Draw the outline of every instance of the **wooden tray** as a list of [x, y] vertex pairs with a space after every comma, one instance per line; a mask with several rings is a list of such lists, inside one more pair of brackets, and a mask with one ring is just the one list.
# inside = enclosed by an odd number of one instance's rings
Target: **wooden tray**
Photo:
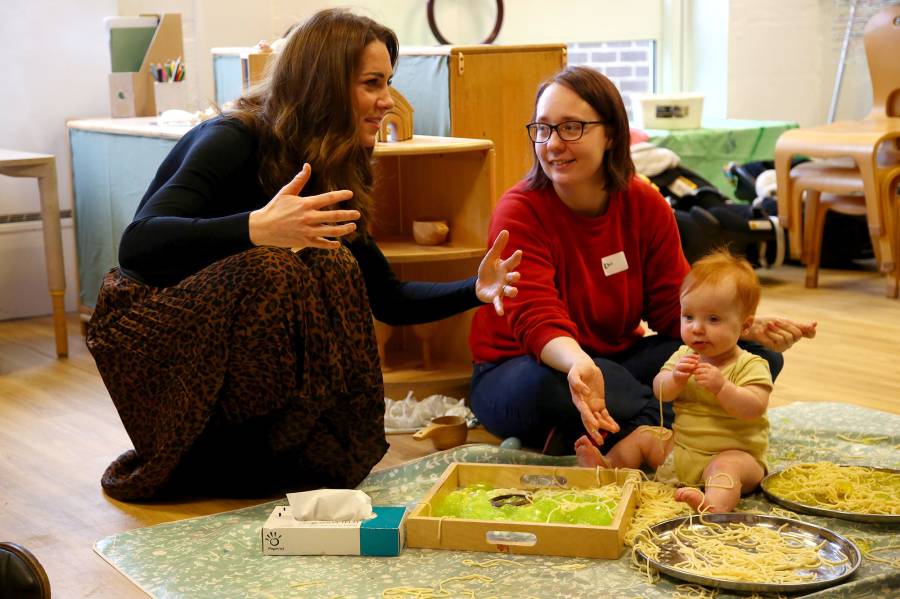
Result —
[[[454, 463], [449, 466], [440, 479], [407, 518], [407, 546], [423, 548], [615, 559], [619, 558], [623, 549], [623, 540], [636, 506], [635, 483], [640, 480], [640, 472], [635, 470], [600, 470], [588, 468], [493, 464]], [[536, 489], [550, 487], [589, 488], [615, 483], [625, 486], [610, 525], [605, 526], [478, 520], [430, 516], [432, 503], [437, 503], [450, 492], [477, 483], [485, 483], [497, 488]]]

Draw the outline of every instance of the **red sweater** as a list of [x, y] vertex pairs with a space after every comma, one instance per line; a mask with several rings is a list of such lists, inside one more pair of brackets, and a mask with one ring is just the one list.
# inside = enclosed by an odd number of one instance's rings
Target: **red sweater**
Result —
[[[490, 305], [482, 306], [475, 315], [469, 341], [475, 361], [497, 362], [529, 353], [538, 360], [542, 349], [553, 338], [564, 336], [573, 337], [590, 356], [607, 356], [628, 349], [645, 333], [640, 323], [643, 318], [654, 331], [679, 338], [679, 288], [690, 267], [682, 252], [679, 234], [671, 208], [652, 186], [635, 177], [626, 191], [612, 194], [605, 214], [595, 218], [576, 215], [559, 198], [552, 187], [538, 191], [526, 191], [522, 182], [506, 192], [493, 212], [488, 238], [493, 240], [502, 228], [510, 231], [508, 248], [524, 250], [518, 296], [504, 299], [505, 317], [498, 317]], [[624, 252], [627, 270], [606, 276], [600, 260]]]

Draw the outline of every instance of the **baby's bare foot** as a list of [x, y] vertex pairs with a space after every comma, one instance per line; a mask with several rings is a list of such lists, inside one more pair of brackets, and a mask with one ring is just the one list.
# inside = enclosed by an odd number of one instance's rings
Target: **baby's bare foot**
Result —
[[610, 464], [591, 440], [586, 435], [582, 435], [575, 443], [575, 452], [577, 457], [578, 465], [582, 467], [594, 467], [609, 468]]
[[693, 509], [698, 512], [700, 511], [706, 498], [704, 493], [700, 489], [693, 487], [682, 487], [675, 490], [674, 500], [686, 503]]

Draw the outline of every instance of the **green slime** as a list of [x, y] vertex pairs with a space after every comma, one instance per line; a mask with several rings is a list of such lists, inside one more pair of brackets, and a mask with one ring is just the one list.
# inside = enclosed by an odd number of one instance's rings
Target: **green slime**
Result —
[[617, 505], [616, 499], [600, 497], [597, 493], [575, 489], [558, 489], [527, 492], [533, 499], [530, 504], [519, 506], [507, 504], [496, 507], [490, 502], [494, 497], [513, 492], [525, 493], [523, 491], [508, 489], [496, 490], [485, 484], [474, 484], [450, 492], [433, 505], [431, 516], [481, 520], [494, 520], [605, 526], [610, 524]]

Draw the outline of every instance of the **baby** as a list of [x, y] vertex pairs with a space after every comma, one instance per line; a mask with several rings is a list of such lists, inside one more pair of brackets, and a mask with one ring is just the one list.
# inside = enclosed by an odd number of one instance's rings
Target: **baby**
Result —
[[644, 464], [657, 469], [675, 446], [674, 463], [679, 481], [686, 485], [704, 485], [705, 493], [695, 487], [681, 487], [674, 496], [699, 511], [728, 512], [735, 507], [743, 494], [753, 491], [765, 475], [769, 424], [765, 414], [773, 385], [767, 361], [738, 347], [737, 342], [750, 329], [760, 297], [760, 284], [750, 264], [724, 251], [715, 251], [695, 263], [681, 286], [681, 336], [684, 343], [669, 359], [654, 380], [654, 393], [660, 401], [673, 402], [675, 416], [674, 435], [658, 427], [639, 427], [603, 456], [587, 436], [582, 436], [575, 445], [579, 465], [636, 468]]

